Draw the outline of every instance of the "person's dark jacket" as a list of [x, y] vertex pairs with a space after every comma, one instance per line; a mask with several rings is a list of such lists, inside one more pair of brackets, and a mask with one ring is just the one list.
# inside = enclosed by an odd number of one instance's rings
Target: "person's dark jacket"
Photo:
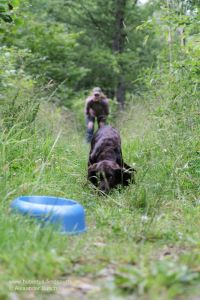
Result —
[[99, 117], [108, 116], [109, 112], [108, 99], [106, 98], [101, 98], [98, 100], [93, 100], [95, 99], [91, 96], [86, 99], [85, 110], [85, 112], [86, 116]]

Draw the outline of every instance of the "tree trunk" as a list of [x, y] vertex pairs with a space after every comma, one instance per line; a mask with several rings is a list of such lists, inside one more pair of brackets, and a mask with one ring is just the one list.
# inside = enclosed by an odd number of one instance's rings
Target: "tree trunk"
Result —
[[[172, 70], [172, 63], [173, 59], [172, 54], [172, 42], [173, 44], [172, 37], [172, 30], [170, 22], [168, 28], [168, 39], [169, 55], [169, 70], [171, 74]], [[171, 7], [170, 5], [172, 4], [171, 1], [172, 0], [167, 0], [168, 17], [169, 19], [170, 17], [170, 13]]]
[[124, 108], [125, 98], [126, 86], [125, 88], [124, 76], [125, 75], [121, 74], [118, 79], [118, 83], [116, 91], [116, 98], [119, 104], [120, 111], [121, 110], [125, 109]]
[[184, 28], [180, 28], [181, 41], [181, 45], [183, 48], [186, 44], [185, 31], [185, 29]]
[[[125, 11], [126, 5], [127, 0], [115, 0], [115, 25], [113, 37], [113, 52], [118, 55], [120, 56], [121, 53], [123, 53], [125, 45], [126, 35], [124, 28]], [[116, 97], [120, 107], [120, 109], [124, 109], [125, 97], [125, 91], [126, 93], [125, 83], [122, 65], [119, 62], [120, 72], [120, 73], [117, 80], [116, 93]]]

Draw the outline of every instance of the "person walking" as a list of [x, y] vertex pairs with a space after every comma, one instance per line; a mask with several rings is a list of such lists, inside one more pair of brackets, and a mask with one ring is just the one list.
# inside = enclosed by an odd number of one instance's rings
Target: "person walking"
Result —
[[87, 126], [86, 131], [86, 141], [90, 144], [94, 131], [95, 118], [97, 120], [98, 128], [102, 127], [106, 124], [106, 120], [109, 114], [109, 106], [107, 97], [102, 92], [101, 88], [97, 87], [94, 87], [92, 91], [90, 96], [86, 99], [85, 105], [85, 109], [86, 125]]

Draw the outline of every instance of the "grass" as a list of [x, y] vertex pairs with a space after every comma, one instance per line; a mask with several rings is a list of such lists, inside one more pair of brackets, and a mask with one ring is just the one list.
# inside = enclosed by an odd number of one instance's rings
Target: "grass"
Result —
[[[26, 299], [29, 292], [26, 288], [25, 295], [16, 290], [16, 286], [30, 287], [28, 280], [38, 280], [41, 286], [43, 280], [55, 280], [77, 282], [69, 297], [76, 299], [81, 298], [115, 299], [184, 299], [199, 295], [198, 289], [200, 284], [200, 242], [199, 161], [199, 125], [197, 117], [198, 101], [181, 103], [182, 97], [170, 101], [162, 98], [162, 92], [151, 97], [155, 102], [136, 98], [117, 123], [122, 137], [123, 153], [126, 162], [135, 166], [137, 170], [136, 184], [122, 190], [116, 190], [107, 197], [100, 197], [97, 193], [86, 181], [88, 146], [83, 139], [83, 133], [71, 115], [49, 105], [41, 106], [36, 123], [24, 128], [17, 123], [10, 129], [2, 130], [0, 138], [1, 194], [0, 227], [0, 261], [1, 299], [7, 299], [16, 294], [22, 299]], [[59, 234], [51, 228], [40, 228], [34, 221], [12, 213], [9, 208], [11, 202], [16, 196], [29, 194], [52, 195], [76, 199], [85, 207], [88, 227], [87, 233], [72, 237]], [[48, 292], [31, 292], [32, 297], [42, 299], [49, 297]], [[63, 287], [57, 286], [56, 295], [62, 297]], [[85, 290], [84, 280], [90, 283], [90, 288]], [[64, 286], [65, 294], [69, 293], [70, 285]], [[19, 284], [13, 283], [14, 280], [21, 280]], [[32, 286], [36, 288], [36, 283], [32, 282]], [[97, 291], [92, 287], [100, 287]], [[168, 98], [173, 99], [172, 94]]]

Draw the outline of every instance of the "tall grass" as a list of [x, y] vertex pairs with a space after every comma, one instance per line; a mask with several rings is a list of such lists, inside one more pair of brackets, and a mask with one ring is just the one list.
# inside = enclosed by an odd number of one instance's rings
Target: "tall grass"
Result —
[[[0, 135], [0, 180], [1, 196], [0, 225], [0, 259], [1, 263], [0, 276], [2, 287], [1, 295], [6, 298], [14, 290], [10, 285], [10, 279], [40, 279], [82, 277], [97, 278], [104, 269], [113, 268], [113, 274], [108, 280], [105, 294], [99, 296], [109, 300], [109, 294], [123, 293], [123, 300], [129, 294], [146, 299], [171, 299], [185, 293], [185, 282], [189, 288], [197, 286], [199, 278], [199, 209], [199, 139], [198, 102], [196, 93], [191, 97], [191, 91], [185, 92], [184, 85], [179, 84], [172, 78], [160, 83], [158, 79], [155, 86], [150, 87], [147, 95], [140, 97], [133, 97], [128, 108], [115, 123], [121, 134], [124, 160], [137, 169], [136, 184], [124, 189], [116, 189], [107, 197], [100, 197], [86, 179], [87, 158], [89, 149], [72, 113], [49, 104], [41, 105], [36, 120], [28, 124], [15, 123], [12, 127], [2, 127]], [[61, 235], [50, 228], [41, 228], [31, 220], [11, 213], [9, 207], [12, 200], [20, 195], [29, 194], [52, 195], [75, 199], [85, 206], [87, 219], [88, 231], [85, 235], [70, 237]]]

